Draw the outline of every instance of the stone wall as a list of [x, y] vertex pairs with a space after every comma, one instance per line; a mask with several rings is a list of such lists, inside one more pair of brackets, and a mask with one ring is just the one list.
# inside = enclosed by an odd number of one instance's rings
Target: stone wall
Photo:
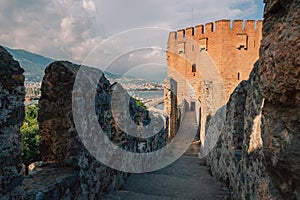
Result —
[[263, 26], [263, 36], [259, 62], [255, 66], [248, 80], [241, 83], [231, 95], [227, 107], [226, 120], [220, 137], [216, 145], [207, 157], [207, 162], [215, 176], [227, 183], [234, 199], [300, 199], [300, 175], [299, 171], [300, 161], [299, 139], [300, 127], [300, 107], [299, 103], [300, 91], [299, 67], [300, 63], [298, 52], [299, 46], [300, 0], [267, 0], [265, 10], [265, 18]]
[[164, 109], [166, 113], [169, 116], [168, 121], [169, 119], [168, 126], [169, 124], [168, 131], [169, 129], [168, 136], [168, 140], [169, 140], [173, 139], [177, 132], [178, 126], [179, 126], [178, 121], [178, 112], [179, 112], [177, 108], [177, 82], [171, 78], [167, 78], [164, 82]]
[[4, 48], [0, 46], [0, 111], [1, 109], [0, 118], [0, 193], [0, 199], [21, 199], [23, 191], [21, 185], [23, 177], [22, 176], [22, 164], [21, 155], [22, 143], [21, 139], [20, 128], [25, 116], [24, 103], [25, 94], [23, 70], [20, 66]]
[[230, 188], [231, 194], [234, 199], [266, 199], [271, 198], [269, 190], [269, 179], [265, 171], [265, 160], [262, 149], [262, 141], [260, 128], [261, 120], [261, 115], [263, 104], [263, 100], [258, 85], [259, 76], [258, 75], [258, 62], [251, 73], [249, 80], [241, 82], [232, 94], [227, 104], [226, 113], [226, 120], [219, 139], [216, 145], [207, 157], [207, 163], [211, 168], [213, 175], [225, 182]]
[[[25, 115], [24, 104], [25, 92], [23, 70], [15, 60], [1, 46], [0, 51], [0, 97], [1, 101], [0, 130], [0, 167], [0, 181], [1, 185], [0, 200], [16, 199], [101, 199], [103, 194], [122, 187], [129, 174], [108, 167], [96, 160], [83, 144], [75, 128], [74, 119], [74, 113], [72, 109], [72, 95], [75, 79], [81, 66], [66, 61], [54, 62], [46, 68], [42, 86], [42, 94], [39, 104], [39, 114], [38, 118], [41, 138], [41, 146], [40, 150], [43, 161], [30, 165], [30, 174], [23, 177], [21, 154], [22, 144], [20, 130]], [[104, 131], [109, 140], [121, 149], [135, 153], [153, 152], [165, 146], [167, 141], [167, 124], [163, 124], [154, 136], [143, 138], [134, 137], [120, 128], [116, 118], [127, 116], [133, 122], [133, 126], [147, 126], [158, 115], [152, 114], [154, 118], [150, 118], [149, 112], [143, 107], [137, 105], [134, 99], [130, 97], [124, 89], [118, 84], [111, 85], [100, 71], [93, 68], [83, 67], [88, 70], [102, 74], [97, 79], [98, 83], [95, 97], [91, 98], [95, 101], [95, 109], [99, 124]], [[126, 113], [122, 112], [113, 115], [112, 98], [117, 98], [118, 104], [127, 103], [123, 106]], [[112, 93], [118, 88], [121, 93], [113, 97]], [[118, 158], [110, 157], [113, 162], [118, 162]], [[84, 94], [89, 94], [86, 88], [82, 88]], [[138, 168], [142, 166], [132, 166]], [[123, 161], [128, 158], [124, 157]]]
[[[62, 61], [52, 63], [46, 68], [41, 90], [42, 94], [39, 104], [39, 115], [38, 119], [40, 128], [41, 140], [41, 152], [45, 165], [40, 172], [35, 175], [35, 179], [31, 180], [28, 178], [24, 181], [31, 184], [35, 180], [49, 179], [49, 177], [44, 175], [47, 170], [61, 181], [63, 186], [55, 181], [52, 191], [45, 192], [32, 186], [26, 189], [31, 196], [42, 194], [43, 198], [47, 198], [58, 199], [62, 198], [83, 199], [99, 199], [103, 193], [118, 189], [122, 186], [128, 177], [128, 173], [124, 173], [106, 166], [98, 161], [86, 148], [83, 143], [75, 128], [72, 106], [72, 95], [75, 79], [80, 66], [66, 61]], [[132, 136], [122, 130], [119, 126], [121, 121], [127, 116], [138, 126], [143, 126], [150, 123], [149, 113], [145, 108], [137, 106], [135, 102], [119, 84], [111, 85], [101, 72], [97, 88], [95, 99], [95, 110], [97, 114], [99, 124], [109, 140], [122, 149], [131, 152], [152, 152], [164, 146], [167, 139], [167, 132], [164, 127], [154, 136], [145, 139]], [[116, 162], [125, 163], [126, 157], [120, 159], [111, 152], [111, 162]], [[117, 113], [113, 113], [112, 106], [115, 97], [117, 102], [121, 106]], [[83, 97], [91, 93], [84, 86], [82, 92]], [[82, 118], [83, 126], [91, 121]], [[89, 71], [100, 73], [95, 69], [85, 67]], [[87, 125], [87, 133], [92, 131], [92, 127]], [[48, 188], [47, 183], [41, 181], [41, 184]], [[80, 102], [85, 106], [89, 106], [88, 102]], [[59, 186], [64, 188], [56, 192]], [[113, 91], [117, 91], [113, 97], [112, 93]], [[60, 171], [65, 171], [64, 176]], [[103, 141], [99, 141], [101, 146]]]
[[[58, 166], [71, 169], [76, 176], [76, 185], [71, 185], [64, 190], [71, 190], [70, 194], [62, 191], [60, 198], [70, 197], [76, 199], [97, 199], [102, 192], [107, 192], [119, 188], [125, 180], [127, 175], [116, 170], [106, 167], [94, 158], [84, 147], [76, 131], [73, 120], [72, 105], [72, 94], [74, 83], [79, 66], [68, 62], [54, 62], [47, 67], [45, 71], [45, 75], [43, 79], [41, 91], [42, 94], [39, 103], [39, 115], [38, 119], [39, 123], [41, 139], [41, 146], [40, 151], [44, 162], [55, 162]], [[111, 87], [107, 79], [102, 77], [99, 82], [99, 86], [103, 89], [99, 95], [107, 96]], [[109, 102], [102, 102], [101, 106], [107, 105]], [[101, 109], [110, 109], [104, 107]]]
[[262, 45], [260, 51], [260, 63], [259, 70], [261, 95], [266, 99], [263, 111], [263, 127], [262, 132], [264, 136], [264, 154], [266, 159], [267, 171], [272, 181], [284, 199], [300, 199], [300, 150], [299, 146], [300, 142], [300, 59], [299, 55], [300, 43], [300, 0], [265, 0], [266, 5], [264, 15], [265, 19], [263, 25], [263, 36]]

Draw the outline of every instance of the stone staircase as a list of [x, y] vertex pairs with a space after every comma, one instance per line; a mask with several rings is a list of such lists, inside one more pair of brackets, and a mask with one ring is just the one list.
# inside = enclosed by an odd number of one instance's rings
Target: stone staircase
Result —
[[199, 150], [199, 145], [194, 143], [190, 148], [183, 156], [171, 165], [163, 169], [154, 172], [141, 174], [133, 174], [130, 176], [123, 189], [112, 193], [102, 198], [104, 199], [111, 200], [169, 200], [210, 200], [229, 199], [229, 194], [228, 189], [211, 176], [208, 168], [205, 164], [204, 160], [200, 160], [196, 155]]

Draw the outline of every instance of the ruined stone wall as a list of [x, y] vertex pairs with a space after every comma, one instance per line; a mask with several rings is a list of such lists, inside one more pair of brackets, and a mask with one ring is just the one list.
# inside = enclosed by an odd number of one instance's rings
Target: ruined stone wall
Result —
[[21, 154], [22, 144], [20, 130], [22, 124], [25, 116], [24, 104], [25, 92], [23, 70], [20, 66], [4, 48], [0, 46], [0, 122], [0, 192], [0, 199], [21, 199], [23, 192], [21, 185], [23, 177], [22, 176], [22, 165]]

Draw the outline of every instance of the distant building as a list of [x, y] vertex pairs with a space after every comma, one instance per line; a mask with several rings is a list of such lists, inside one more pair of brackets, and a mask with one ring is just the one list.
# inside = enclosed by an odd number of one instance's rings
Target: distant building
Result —
[[25, 82], [25, 89], [26, 93], [25, 97], [25, 101], [30, 101], [35, 99], [39, 99], [39, 98], [41, 95], [41, 83], [39, 82]]

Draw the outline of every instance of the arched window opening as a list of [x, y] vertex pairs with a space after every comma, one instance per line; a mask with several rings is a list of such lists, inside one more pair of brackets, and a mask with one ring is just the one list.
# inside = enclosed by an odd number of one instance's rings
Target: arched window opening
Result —
[[196, 71], [196, 64], [193, 64], [192, 67], [192, 72], [195, 73]]

